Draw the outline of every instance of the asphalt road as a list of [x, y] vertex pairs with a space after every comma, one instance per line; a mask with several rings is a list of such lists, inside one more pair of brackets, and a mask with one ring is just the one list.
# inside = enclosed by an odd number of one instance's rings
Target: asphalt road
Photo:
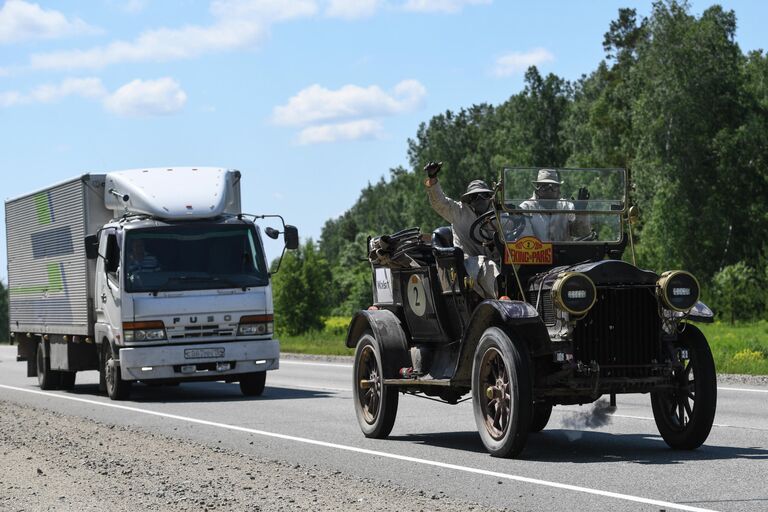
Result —
[[15, 361], [15, 347], [0, 346], [0, 392], [3, 399], [61, 413], [196, 441], [242, 453], [361, 476], [406, 488], [444, 495], [490, 507], [507, 507], [514, 510], [693, 510], [760, 511], [768, 510], [768, 387], [737, 385], [719, 386], [716, 423], [706, 444], [694, 452], [671, 451], [657, 433], [647, 395], [619, 395], [616, 413], [602, 418], [606, 424], [596, 428], [587, 428], [595, 419], [591, 406], [556, 407], [547, 429], [531, 437], [521, 459], [502, 460], [488, 457], [476, 432], [470, 401], [452, 407], [410, 396], [401, 397], [395, 428], [388, 440], [364, 439], [356, 423], [351, 394], [351, 365], [283, 358], [280, 370], [268, 373], [266, 394], [259, 398], [243, 398], [237, 384], [194, 383], [173, 387], [135, 386], [131, 402], [113, 402], [97, 393], [97, 372], [80, 372], [74, 391], [40, 392], [36, 379], [25, 377], [26, 365]]

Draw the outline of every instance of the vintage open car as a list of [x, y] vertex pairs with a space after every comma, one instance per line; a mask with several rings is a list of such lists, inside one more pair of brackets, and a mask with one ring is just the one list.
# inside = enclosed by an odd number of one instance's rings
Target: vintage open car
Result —
[[505, 168], [495, 189], [494, 208], [473, 224], [471, 238], [486, 245], [500, 267], [499, 299], [484, 299], [473, 289], [474, 281], [466, 272], [463, 250], [453, 246], [451, 227], [439, 227], [429, 237], [414, 228], [368, 240], [373, 279], [373, 305], [353, 316], [345, 344], [355, 348], [353, 385], [356, 416], [365, 437], [384, 438], [391, 432], [396, 418], [399, 394], [419, 394], [454, 404], [471, 392], [475, 420], [483, 443], [492, 456], [513, 457], [523, 450], [529, 433], [543, 430], [555, 405], [592, 403], [607, 394], [615, 406], [617, 393], [649, 393], [658, 430], [670, 448], [695, 449], [708, 438], [716, 410], [716, 373], [708, 342], [693, 322], [712, 322], [712, 311], [699, 300], [699, 284], [693, 275], [679, 269], [658, 274], [621, 259], [628, 245], [634, 262], [632, 231], [634, 208], [628, 208], [628, 177], [624, 169], [558, 169], [551, 172], [560, 191], [558, 200], [537, 199], [533, 192], [539, 168]]

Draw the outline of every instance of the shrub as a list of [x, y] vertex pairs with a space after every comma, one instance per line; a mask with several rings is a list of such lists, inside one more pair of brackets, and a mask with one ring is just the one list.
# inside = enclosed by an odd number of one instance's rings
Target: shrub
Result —
[[766, 275], [743, 262], [724, 267], [714, 276], [712, 282], [712, 292], [713, 308], [721, 319], [734, 323], [738, 320], [749, 321], [760, 319], [764, 317], [766, 306]]

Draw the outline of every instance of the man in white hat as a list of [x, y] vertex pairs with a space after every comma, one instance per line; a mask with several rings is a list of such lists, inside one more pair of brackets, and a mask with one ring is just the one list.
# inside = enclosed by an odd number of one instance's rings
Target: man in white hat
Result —
[[[570, 211], [570, 213], [528, 213], [524, 214], [527, 220], [525, 234], [530, 234], [543, 241], [568, 241], [578, 238], [587, 236], [592, 232], [588, 216], [572, 213], [575, 209], [573, 202], [561, 198], [559, 173], [555, 170], [549, 169], [540, 169], [534, 183], [534, 196], [520, 204], [520, 208], [526, 210], [563, 210]], [[590, 193], [583, 187], [579, 192], [579, 201], [587, 201]]]
[[473, 280], [475, 284], [473, 289], [484, 298], [498, 298], [498, 286], [496, 280], [500, 273], [497, 263], [492, 259], [494, 250], [477, 243], [470, 238], [470, 227], [479, 216], [490, 210], [494, 193], [483, 180], [474, 180], [470, 182], [460, 201], [456, 201], [446, 196], [442, 190], [437, 178], [442, 163], [430, 162], [424, 168], [428, 176], [425, 183], [430, 204], [435, 211], [444, 219], [452, 225], [454, 247], [462, 248], [465, 258], [465, 266], [467, 273]]

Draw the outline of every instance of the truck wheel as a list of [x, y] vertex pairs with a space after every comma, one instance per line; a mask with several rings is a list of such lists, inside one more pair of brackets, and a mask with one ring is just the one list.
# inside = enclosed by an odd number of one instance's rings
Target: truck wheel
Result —
[[715, 417], [717, 393], [716, 376], [713, 358], [707, 340], [700, 331], [688, 325], [678, 341], [676, 348], [687, 350], [689, 357], [682, 369], [676, 371], [673, 377], [677, 388], [651, 393], [651, 402], [655, 421], [662, 437], [671, 448], [683, 450], [691, 450], [699, 447], [707, 439]]
[[61, 371], [60, 374], [60, 388], [66, 390], [70, 390], [74, 388], [76, 377], [76, 371]]
[[496, 327], [489, 327], [482, 335], [474, 355], [472, 374], [472, 392], [474, 416], [481, 439], [487, 450], [493, 457], [513, 457], [519, 454], [524, 448], [531, 424], [533, 403], [527, 351], [523, 344], [512, 341], [504, 331]]
[[396, 417], [398, 405], [398, 394], [395, 387], [383, 385], [384, 376], [381, 356], [376, 341], [370, 333], [364, 333], [357, 342], [353, 370], [353, 391], [356, 416], [361, 429], [366, 437], [381, 439], [386, 438], [392, 430]]
[[41, 390], [51, 390], [58, 389], [61, 384], [60, 372], [50, 369], [50, 359], [45, 357], [44, 345], [44, 341], [41, 340], [38, 345], [36, 356], [37, 374], [39, 386]]
[[239, 382], [241, 391], [244, 396], [261, 396], [265, 388], [266, 371], [261, 371], [259, 372], [255, 372], [242, 375]]
[[531, 425], [529, 430], [531, 433], [535, 433], [539, 432], [545, 428], [550, 418], [553, 408], [552, 404], [534, 403]]
[[120, 367], [113, 364], [114, 359], [109, 342], [102, 342], [102, 361], [101, 370], [103, 373], [107, 395], [113, 400], [128, 400], [131, 390], [131, 382], [123, 380], [120, 374]]

